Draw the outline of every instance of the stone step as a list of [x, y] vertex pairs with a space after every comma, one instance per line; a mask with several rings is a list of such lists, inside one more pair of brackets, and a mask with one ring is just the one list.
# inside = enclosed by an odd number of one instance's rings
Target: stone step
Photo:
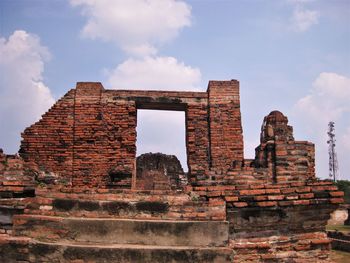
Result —
[[163, 199], [173, 198], [180, 199], [188, 199], [189, 195], [185, 191], [181, 190], [142, 190], [132, 189], [134, 190], [126, 189], [104, 189], [92, 190], [91, 188], [83, 189], [69, 189], [71, 188], [63, 189], [36, 188], [36, 196], [58, 198], [62, 198], [63, 195], [72, 197], [78, 197], [84, 199], [96, 199], [105, 200], [107, 197], [120, 200], [122, 198], [133, 200], [137, 200], [158, 197], [156, 198]]
[[108, 218], [68, 218], [44, 216], [32, 215], [16, 215], [14, 218], [14, 235], [30, 237], [41, 241], [50, 242], [69, 241], [81, 243], [128, 244], [133, 244], [163, 246], [192, 246], [203, 247], [207, 246], [214, 247], [225, 246], [228, 242], [228, 222], [224, 221], [181, 221], [159, 220], [114, 219]]
[[83, 244], [79, 245], [66, 242], [56, 243], [48, 243], [35, 241], [31, 243], [29, 247], [28, 262], [48, 262], [52, 263], [79, 262], [92, 262], [97, 263], [101, 262], [136, 263], [186, 263], [190, 262], [203, 263], [227, 263], [231, 262], [232, 250], [228, 248], [221, 247], [215, 248], [187, 246], [162, 246], [118, 245], [91, 245]]
[[181, 220], [204, 221], [220, 221], [225, 220], [225, 204], [219, 205], [200, 200], [193, 200], [188, 196], [170, 196], [160, 198], [156, 196], [147, 196], [147, 198], [131, 199], [126, 197], [111, 195], [95, 195], [96, 199], [86, 198], [86, 196], [68, 195], [60, 195], [60, 197], [36, 197], [27, 200], [27, 205], [24, 213], [26, 214], [67, 217], [85, 217], [98, 218], [98, 217], [149, 219]]

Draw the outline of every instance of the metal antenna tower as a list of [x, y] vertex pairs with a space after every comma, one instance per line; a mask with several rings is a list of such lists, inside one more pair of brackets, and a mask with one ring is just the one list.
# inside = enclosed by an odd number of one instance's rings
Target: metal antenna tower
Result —
[[335, 151], [335, 141], [336, 143], [335, 134], [335, 130], [334, 128], [335, 124], [332, 120], [328, 125], [328, 130], [327, 135], [328, 133], [328, 138], [327, 142], [329, 146], [329, 177], [333, 179], [334, 183], [337, 179], [338, 181], [338, 166], [337, 155]]

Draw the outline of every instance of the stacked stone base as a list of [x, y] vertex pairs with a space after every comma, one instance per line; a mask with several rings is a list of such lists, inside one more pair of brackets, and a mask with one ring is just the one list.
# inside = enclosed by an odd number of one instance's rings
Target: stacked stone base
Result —
[[227, 248], [213, 248], [191, 247], [178, 247], [134, 245], [94, 245], [78, 244], [56, 243], [47, 243], [22, 239], [10, 239], [8, 243], [0, 247], [0, 259], [3, 262], [51, 262], [55, 263], [68, 262], [106, 262], [147, 263], [160, 262], [164, 263], [171, 262], [216, 262], [221, 263], [231, 262], [231, 257], [232, 251]]
[[207, 186], [193, 187], [192, 190], [201, 197], [205, 198], [211, 202], [225, 202], [226, 210], [226, 219], [229, 223], [229, 246], [233, 252], [233, 262], [332, 262], [330, 258], [330, 241], [326, 236], [325, 228], [331, 212], [335, 210], [342, 201], [343, 192], [338, 191], [332, 182], [311, 180], [306, 182], [293, 182], [281, 184], [262, 183], [240, 184], [233, 185]]
[[230, 245], [234, 251], [234, 262], [311, 262], [331, 262], [329, 253], [330, 241], [324, 232], [309, 232], [311, 233], [294, 234], [255, 238], [249, 238], [232, 240]]
[[78, 193], [67, 189], [45, 190], [37, 190], [37, 197], [28, 199], [27, 207], [22, 214], [13, 216], [13, 230], [12, 235], [1, 235], [0, 240], [0, 261], [7, 262], [150, 262], [232, 262], [232, 250], [228, 245], [229, 226], [225, 218], [225, 207], [221, 204], [211, 204], [207, 201], [197, 200], [189, 195], [181, 192], [135, 191], [112, 191], [108, 193]]
[[22, 214], [14, 215], [12, 233], [0, 235], [0, 261], [7, 262], [197, 262], [331, 262], [329, 257], [330, 243], [324, 229], [330, 213], [337, 207], [337, 202], [341, 202], [341, 194], [330, 182], [315, 182], [291, 184], [278, 187], [271, 184], [264, 185], [234, 186], [187, 187], [184, 191], [170, 191], [102, 190], [76, 189], [61, 187], [36, 189], [36, 196], [23, 199], [22, 203], [25, 207]]

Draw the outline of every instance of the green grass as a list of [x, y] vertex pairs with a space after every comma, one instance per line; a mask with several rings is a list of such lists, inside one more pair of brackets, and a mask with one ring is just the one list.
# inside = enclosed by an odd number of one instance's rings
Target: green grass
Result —
[[336, 230], [340, 232], [349, 233], [350, 233], [350, 226], [346, 225], [328, 225], [326, 228], [327, 231]]
[[334, 262], [339, 263], [349, 263], [350, 255], [350, 253], [349, 252], [345, 252], [337, 250], [332, 250], [331, 253], [331, 257], [333, 261], [334, 259]]

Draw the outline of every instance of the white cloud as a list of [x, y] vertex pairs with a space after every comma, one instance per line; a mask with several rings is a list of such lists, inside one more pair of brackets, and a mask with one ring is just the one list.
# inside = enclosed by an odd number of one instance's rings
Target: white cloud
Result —
[[41, 45], [38, 37], [23, 31], [15, 31], [8, 39], [0, 38], [0, 97], [0, 121], [1, 125], [0, 134], [0, 147], [3, 147], [6, 152], [17, 152], [20, 139], [20, 134], [24, 128], [39, 119], [40, 116], [55, 102], [49, 89], [43, 82], [44, 62], [49, 59], [50, 55], [47, 48]]
[[294, 10], [292, 18], [292, 26], [295, 31], [300, 32], [304, 32], [306, 31], [314, 25], [318, 24], [318, 19], [319, 21], [320, 14], [318, 11], [305, 9], [299, 6], [297, 6]]
[[133, 59], [131, 58], [119, 65], [109, 73], [109, 78], [108, 83], [111, 88], [118, 89], [140, 89], [163, 90], [199, 90], [199, 85], [201, 78], [201, 74], [199, 69], [187, 66], [182, 62], [178, 62], [176, 58], [172, 57], [149, 57], [149, 56], [142, 59]]
[[327, 72], [323, 72], [314, 80], [312, 87], [311, 92], [296, 103], [294, 110], [297, 119], [302, 123], [298, 124], [316, 145], [316, 161], [318, 174], [323, 177], [327, 176], [328, 166], [328, 147], [326, 143], [327, 139], [327, 126], [329, 121], [335, 121], [335, 125], [336, 137], [340, 143], [337, 143], [336, 148], [338, 155], [340, 174], [346, 176], [341, 171], [350, 171], [350, 164], [347, 159], [347, 155], [350, 148], [350, 78], [335, 73]]
[[73, 0], [69, 0], [72, 6], [82, 8], [82, 13], [88, 20], [82, 31], [83, 36], [93, 39], [101, 39], [105, 41], [112, 41], [116, 43], [125, 51], [135, 55], [150, 55], [156, 53], [156, 46], [172, 39], [178, 35], [180, 29], [191, 24], [191, 7], [182, 1], [170, 0]]

